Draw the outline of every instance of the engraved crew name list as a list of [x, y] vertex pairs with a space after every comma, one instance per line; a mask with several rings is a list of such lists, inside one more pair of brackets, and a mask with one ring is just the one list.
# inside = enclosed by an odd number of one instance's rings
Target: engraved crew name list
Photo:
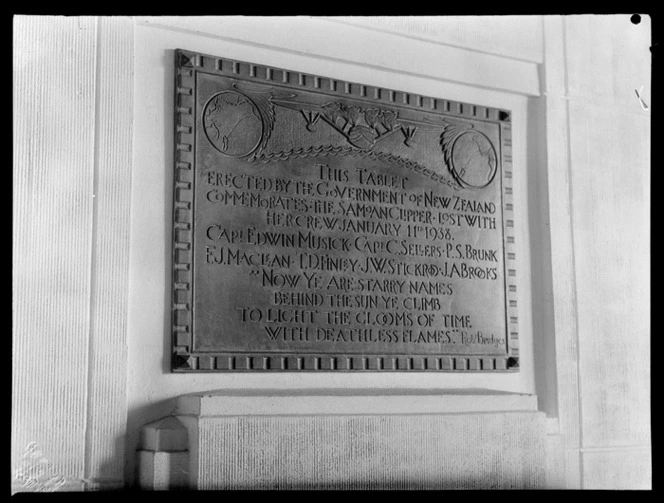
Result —
[[511, 126], [507, 112], [176, 50], [175, 161], [173, 284], [173, 371], [346, 371], [510, 371], [519, 369], [511, 177]]

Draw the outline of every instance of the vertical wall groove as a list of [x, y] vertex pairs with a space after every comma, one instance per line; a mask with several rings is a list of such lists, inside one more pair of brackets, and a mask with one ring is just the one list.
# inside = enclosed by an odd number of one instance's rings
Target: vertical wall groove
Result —
[[[570, 115], [570, 96], [568, 54], [567, 20], [563, 17], [561, 29], [563, 56], [564, 63], [563, 67], [565, 100], [566, 142], [566, 149], [569, 195], [568, 199], [570, 220], [569, 238], [571, 247], [570, 259], [572, 284], [572, 297], [570, 301], [573, 307], [575, 359], [576, 365], [576, 396], [574, 401], [577, 405], [577, 418], [578, 422], [576, 443], [573, 448], [578, 448], [583, 445], [583, 405], [581, 383], [580, 337], [578, 316], [579, 310], [577, 288], [577, 282], [578, 278], [576, 270], [575, 249], [575, 228], [574, 203], [574, 193], [572, 169], [572, 154], [571, 147], [572, 143]], [[579, 463], [579, 472], [580, 488], [583, 489], [583, 463]]]
[[99, 110], [100, 106], [100, 89], [99, 76], [100, 72], [101, 30], [99, 19], [96, 19], [96, 25], [97, 35], [96, 40], [95, 63], [94, 67], [95, 89], [94, 130], [94, 142], [92, 163], [93, 169], [92, 207], [90, 256], [90, 274], [91, 288], [89, 326], [87, 372], [85, 439], [85, 478], [86, 482], [91, 477], [89, 463], [91, 447], [91, 431], [90, 427], [92, 413], [90, 395], [93, 384], [92, 364], [94, 352], [95, 325], [93, 321], [96, 315], [96, 267], [97, 253], [98, 206], [97, 201], [99, 164], [100, 118]]
[[573, 266], [572, 222], [570, 184], [571, 177], [569, 135], [569, 117], [567, 101], [566, 53], [563, 17], [545, 16], [544, 21], [545, 52], [544, 85], [546, 91], [544, 107], [546, 116], [546, 164], [551, 244], [552, 293], [555, 340], [555, 363], [556, 367], [558, 416], [564, 448], [567, 488], [578, 488], [580, 483], [578, 450], [580, 429], [579, 424], [578, 365], [578, 333], [575, 277], [571, 274]]
[[99, 30], [96, 73], [97, 83], [95, 171], [95, 205], [93, 243], [90, 340], [86, 472], [91, 488], [123, 485], [124, 439], [126, 431], [127, 409], [126, 396], [127, 318], [130, 202], [131, 189], [133, 98], [133, 21], [129, 18], [103, 18], [98, 19]]

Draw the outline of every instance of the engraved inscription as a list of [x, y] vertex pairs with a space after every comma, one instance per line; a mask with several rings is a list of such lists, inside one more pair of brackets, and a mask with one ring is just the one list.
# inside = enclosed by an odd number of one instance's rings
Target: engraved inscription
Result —
[[[463, 106], [450, 113], [422, 105], [433, 101], [394, 92], [367, 93], [365, 86], [324, 84], [322, 77], [265, 82], [261, 67], [237, 62], [227, 68], [206, 55], [190, 74], [177, 76], [179, 90], [191, 85], [191, 117], [177, 114], [178, 125], [189, 126], [176, 160], [176, 180], [175, 203], [178, 210], [174, 238], [174, 370], [387, 370], [490, 371], [518, 369], [513, 252], [505, 230], [513, 220], [502, 175], [498, 146], [509, 133], [496, 114], [479, 119], [463, 115]], [[326, 360], [325, 368], [305, 362]]]

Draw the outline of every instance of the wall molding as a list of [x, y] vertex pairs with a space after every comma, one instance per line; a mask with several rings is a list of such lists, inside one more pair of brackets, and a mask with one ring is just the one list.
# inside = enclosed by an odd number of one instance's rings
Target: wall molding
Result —
[[[544, 65], [543, 88], [548, 94], [542, 97], [545, 120], [546, 150], [545, 158], [549, 206], [547, 210], [550, 229], [552, 280], [553, 319], [555, 336], [555, 359], [552, 363], [556, 368], [555, 392], [557, 399], [559, 427], [563, 442], [563, 455], [565, 459], [565, 478], [568, 489], [581, 488], [581, 461], [578, 449], [580, 445], [580, 399], [579, 395], [577, 306], [574, 267], [574, 256], [571, 206], [569, 126], [567, 102], [554, 94], [566, 93], [566, 56], [564, 50], [564, 20], [560, 17], [547, 16], [544, 20]], [[556, 274], [555, 271], [566, 271], [566, 274]]]
[[[524, 95], [537, 96], [539, 92], [538, 64], [530, 62], [437, 43], [374, 30], [369, 27], [352, 24], [343, 24], [322, 18], [296, 17], [271, 18], [203, 17], [135, 17], [137, 25], [202, 36], [257, 48], [255, 62], [269, 65], [269, 59], [259, 60], [260, 52], [275, 53], [289, 53], [317, 60], [319, 65], [325, 60], [419, 77]], [[401, 50], [397, 53], [381, 53], [380, 48], [392, 44], [396, 36], [400, 40]], [[329, 44], [330, 34], [336, 29], [339, 35], [335, 44]], [[292, 69], [322, 75], [318, 70], [292, 67]], [[430, 65], [423, 72], [421, 62], [426, 60], [440, 63]], [[289, 36], [294, 31], [299, 33], [297, 37]]]
[[89, 345], [85, 478], [89, 486], [102, 488], [124, 483], [124, 439], [126, 431], [127, 328], [131, 186], [133, 149], [133, 19], [121, 17], [98, 17], [97, 22], [96, 94], [95, 127], [93, 235], [91, 269], [91, 319]]

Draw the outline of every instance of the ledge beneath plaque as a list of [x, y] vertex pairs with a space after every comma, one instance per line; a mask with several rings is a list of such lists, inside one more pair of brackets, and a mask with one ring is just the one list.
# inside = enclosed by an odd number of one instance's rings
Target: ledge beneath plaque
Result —
[[365, 389], [361, 390], [329, 389], [322, 390], [307, 389], [303, 390], [221, 390], [180, 396], [176, 402], [175, 415], [195, 415], [199, 417], [253, 415], [307, 415], [311, 414], [330, 415], [359, 414], [446, 414], [455, 413], [537, 411], [537, 395], [514, 393], [484, 389], [402, 390]]
[[[145, 427], [147, 440], [139, 451], [140, 477], [145, 489], [167, 489], [185, 486], [194, 489], [514, 489], [545, 487], [546, 475], [546, 438], [545, 415], [537, 411], [536, 396], [479, 389], [455, 390], [226, 390], [184, 395], [175, 399], [173, 421], [159, 421]], [[181, 445], [185, 430], [187, 439], [187, 470], [183, 469], [183, 451], [157, 452], [158, 446]], [[170, 442], [168, 435], [175, 435], [177, 442]], [[177, 468], [175, 473], [169, 473], [169, 465]], [[182, 484], [185, 472], [189, 482]]]

